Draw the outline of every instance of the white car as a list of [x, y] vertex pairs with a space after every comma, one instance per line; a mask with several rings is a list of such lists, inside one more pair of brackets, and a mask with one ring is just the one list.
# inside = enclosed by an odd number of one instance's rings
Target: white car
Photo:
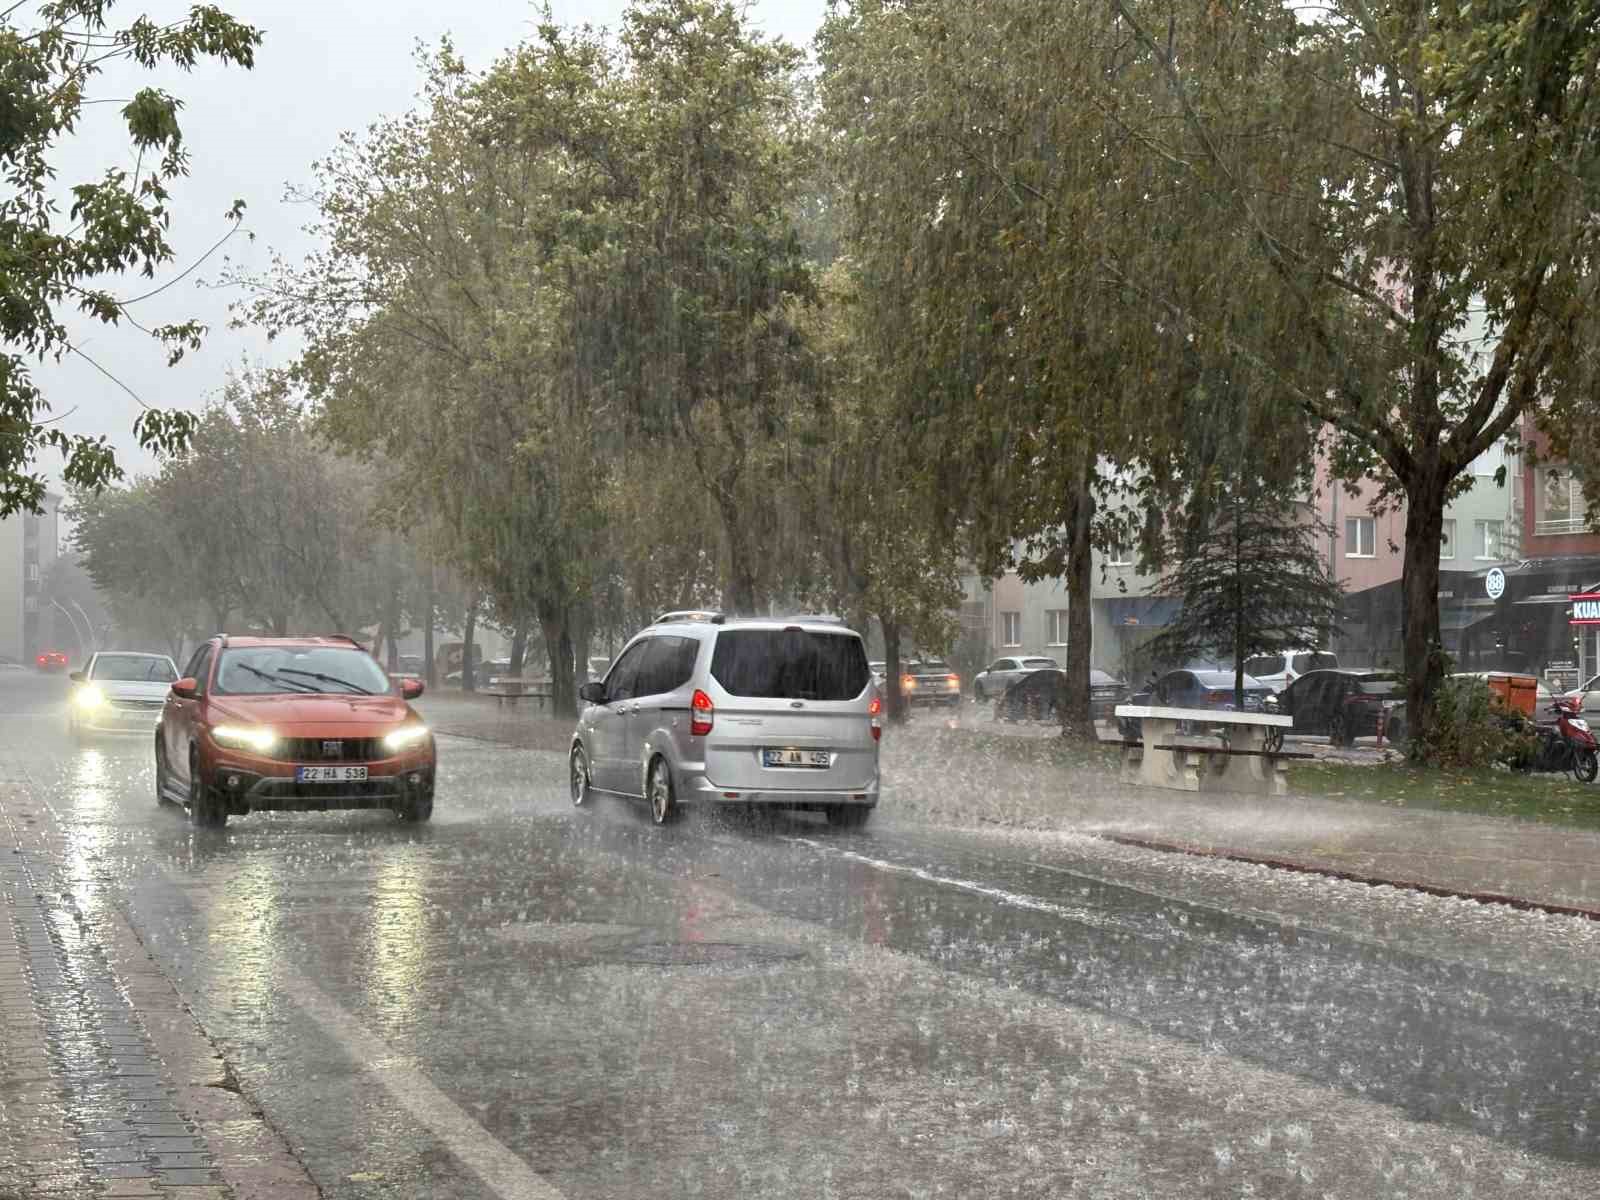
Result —
[[973, 686], [975, 701], [990, 700], [1005, 694], [1011, 685], [1026, 675], [1042, 670], [1060, 670], [1060, 665], [1053, 657], [1003, 657], [997, 659], [974, 677]]
[[1271, 688], [1275, 693], [1280, 693], [1296, 679], [1312, 670], [1335, 669], [1340, 665], [1336, 655], [1327, 651], [1291, 650], [1283, 653], [1256, 656], [1246, 660], [1244, 667], [1245, 673]]
[[172, 683], [179, 678], [174, 661], [168, 655], [144, 652], [108, 651], [94, 654], [84, 669], [69, 676], [76, 685], [69, 700], [68, 729], [75, 736], [108, 731], [150, 733], [155, 729]]

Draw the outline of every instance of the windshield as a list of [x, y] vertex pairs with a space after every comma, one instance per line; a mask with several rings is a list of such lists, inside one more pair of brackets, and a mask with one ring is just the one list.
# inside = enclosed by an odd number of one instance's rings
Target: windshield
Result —
[[1255, 676], [1273, 675], [1281, 673], [1284, 669], [1284, 660], [1282, 655], [1253, 657], [1245, 661], [1245, 671], [1249, 674]]
[[729, 630], [718, 634], [710, 672], [719, 685], [731, 695], [754, 698], [808, 699], [841, 701], [856, 698], [868, 684], [870, 677], [861, 641], [856, 635], [787, 630]]
[[1325, 669], [1336, 669], [1339, 665], [1337, 656], [1331, 653], [1323, 652], [1295, 654], [1293, 661], [1293, 668], [1296, 673], [1303, 674], [1312, 670]]
[[1026, 668], [1039, 669], [1047, 669], [1058, 668], [1059, 664], [1055, 660], [1048, 658], [1028, 658], [1023, 660], [1023, 666]]
[[[1235, 681], [1234, 671], [1196, 671], [1195, 675], [1200, 684], [1209, 688], [1233, 688]], [[1260, 687], [1259, 681], [1247, 672], [1243, 679], [1243, 687]]]
[[1399, 690], [1401, 685], [1398, 677], [1394, 675], [1368, 676], [1357, 681], [1361, 692], [1371, 695], [1386, 695]]
[[237, 695], [295, 693], [379, 694], [390, 691], [390, 680], [368, 653], [357, 648], [264, 646], [233, 648], [224, 651], [213, 688], [215, 693]]
[[90, 677], [97, 681], [110, 681], [171, 683], [178, 677], [170, 660], [162, 655], [103, 655], [97, 658], [91, 670]]

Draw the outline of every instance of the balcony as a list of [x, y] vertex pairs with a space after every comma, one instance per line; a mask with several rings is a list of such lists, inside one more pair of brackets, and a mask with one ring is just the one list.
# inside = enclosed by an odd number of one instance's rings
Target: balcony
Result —
[[1535, 536], [1581, 534], [1590, 532], [1587, 515], [1580, 514], [1575, 516], [1539, 520], [1535, 522], [1534, 532]]

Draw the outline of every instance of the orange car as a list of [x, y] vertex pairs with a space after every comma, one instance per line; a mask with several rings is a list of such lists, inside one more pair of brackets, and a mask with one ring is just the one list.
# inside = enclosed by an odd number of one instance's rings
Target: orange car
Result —
[[167, 696], [155, 737], [157, 798], [186, 806], [193, 824], [216, 827], [251, 811], [390, 808], [404, 821], [425, 822], [432, 814], [436, 760], [435, 739], [408, 702], [422, 695], [423, 683], [414, 679], [392, 680], [358, 642], [342, 637], [268, 638], [216, 636], [200, 646]]

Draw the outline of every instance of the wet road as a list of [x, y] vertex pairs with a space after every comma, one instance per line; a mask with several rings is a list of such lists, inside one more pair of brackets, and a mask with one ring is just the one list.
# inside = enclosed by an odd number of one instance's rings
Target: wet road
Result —
[[61, 833], [57, 884], [82, 905], [120, 911], [222, 1055], [234, 1080], [329, 1197], [952, 1196], [1504, 1196], [1600, 1194], [1596, 931], [1590, 924], [1135, 851], [1076, 836], [938, 831], [895, 818], [892, 775], [880, 817], [865, 833], [840, 834], [807, 816], [754, 820], [697, 814], [664, 831], [618, 800], [573, 810], [560, 756], [442, 739], [440, 798], [430, 827], [403, 827], [384, 813], [282, 814], [233, 820], [222, 834], [191, 831], [181, 810], [155, 804], [147, 738], [70, 744], [62, 726], [65, 680], [0, 676], [0, 778]]

